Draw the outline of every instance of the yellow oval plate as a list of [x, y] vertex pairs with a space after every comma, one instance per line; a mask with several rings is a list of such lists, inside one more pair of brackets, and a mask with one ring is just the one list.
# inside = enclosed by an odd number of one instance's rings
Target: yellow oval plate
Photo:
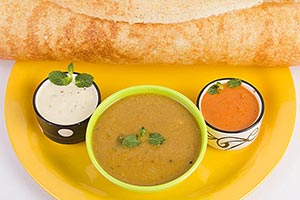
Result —
[[266, 109], [262, 127], [257, 140], [247, 148], [237, 151], [226, 152], [213, 149], [209, 147], [203, 161], [197, 170], [186, 180], [173, 188], [158, 192], [144, 194], [125, 190], [113, 184], [100, 175], [90, 161], [87, 154], [84, 142], [73, 145], [64, 145], [55, 143], [46, 138], [39, 129], [32, 106], [32, 99], [33, 93], [38, 84], [53, 70], [66, 70], [68, 63], [64, 62], [17, 62], [12, 70], [8, 84], [5, 102], [5, 114], [9, 136], [12, 144], [19, 159], [25, 168], [36, 181], [57, 199], [152, 199], [237, 199], [243, 197], [254, 189], [269, 173], [281, 158], [288, 144], [293, 131], [296, 112], [296, 100], [293, 80], [288, 68], [239, 67], [219, 66], [188, 66], [166, 65], [113, 65], [82, 63], [75, 63], [75, 71], [94, 74], [95, 81], [100, 87], [103, 99], [120, 89], [130, 86], [144, 84], [155, 84], [172, 88], [182, 93], [195, 102], [198, 94], [205, 84], [215, 79], [223, 77], [238, 77], [251, 83], [257, 87], [264, 97]]

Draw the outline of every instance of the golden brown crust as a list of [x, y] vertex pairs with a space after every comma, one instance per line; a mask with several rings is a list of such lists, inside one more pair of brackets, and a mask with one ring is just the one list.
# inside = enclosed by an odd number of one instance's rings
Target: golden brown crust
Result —
[[[292, 3], [278, 4], [274, 3], [266, 4], [253, 8], [228, 13], [203, 19], [168, 25], [158, 24], [133, 24], [103, 20], [74, 13], [52, 3], [39, 3], [29, 1], [20, 13], [0, 16], [0, 57], [4, 58], [26, 60], [65, 60], [112, 63], [142, 63], [195, 64], [223, 64], [246, 65], [300, 65], [300, 3]], [[0, 13], [12, 12], [14, 6], [3, 8], [1, 4]], [[10, 23], [2, 23], [8, 19]], [[29, 12], [30, 16], [24, 16]]]
[[73, 12], [96, 18], [119, 22], [140, 23], [162, 23], [166, 24], [173, 23], [179, 23], [197, 19], [204, 18], [214, 15], [218, 15], [226, 12], [248, 8], [261, 4], [264, 0], [153, 0], [149, 1], [141, 0], [88, 0], [48, 0], [51, 2], [55, 3], [61, 7], [69, 9]]

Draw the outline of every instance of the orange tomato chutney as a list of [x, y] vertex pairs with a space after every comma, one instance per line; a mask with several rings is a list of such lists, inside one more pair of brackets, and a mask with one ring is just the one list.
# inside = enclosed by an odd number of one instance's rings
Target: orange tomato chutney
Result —
[[[153, 94], [139, 94], [132, 96], [126, 97], [118, 101], [109, 107], [98, 120], [94, 129], [93, 140], [92, 144], [96, 159], [104, 170], [112, 176], [122, 181], [136, 185], [156, 185], [170, 181], [177, 178], [186, 172], [193, 164], [199, 156], [201, 139], [199, 133], [200, 129], [191, 113], [182, 105], [173, 99], [161, 95]], [[129, 148], [122, 145], [119, 138], [129, 134], [137, 134], [141, 142], [140, 146]], [[157, 146], [149, 145], [148, 140], [149, 134], [154, 132], [159, 133], [166, 139], [163, 143]], [[147, 131], [145, 135], [141, 137], [138, 130], [143, 126]]]
[[229, 88], [226, 84], [222, 84], [223, 89], [219, 90], [219, 94], [204, 94], [201, 104], [202, 113], [206, 121], [211, 125], [221, 130], [226, 131], [238, 131], [246, 128], [252, 125], [258, 116], [259, 112], [259, 105], [257, 100], [255, 96], [242, 85], [234, 88]]

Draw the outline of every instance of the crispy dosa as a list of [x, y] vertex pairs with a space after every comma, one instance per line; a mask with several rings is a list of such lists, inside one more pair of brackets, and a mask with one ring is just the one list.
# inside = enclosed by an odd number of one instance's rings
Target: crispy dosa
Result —
[[[125, 20], [119, 21], [112, 18], [103, 19], [92, 12], [89, 15], [87, 8], [78, 9], [76, 13], [73, 6], [66, 7], [66, 1], [40, 1], [26, 0], [22, 1], [9, 0], [0, 2], [0, 58], [23, 60], [63, 60], [114, 63], [156, 63], [179, 64], [219, 64], [242, 65], [264, 65], [268, 66], [289, 65], [300, 65], [300, 3], [293, 1], [263, 3], [257, 2], [259, 5], [248, 8], [233, 10], [228, 9], [225, 13], [219, 14], [209, 11], [210, 16], [176, 23], [133, 23]], [[137, 20], [143, 19], [152, 20], [151, 16], [143, 16]], [[176, 20], [176, 17], [169, 20]]]
[[165, 24], [186, 22], [187, 21], [208, 17], [213, 15], [217, 15], [231, 11], [248, 8], [261, 4], [264, 0], [153, 0], [149, 1], [141, 0], [88, 0], [90, 1], [82, 0], [78, 0], [74, 1], [70, 0], [50, 0], [48, 1], [53, 2], [62, 7], [70, 9], [72, 12], [82, 14], [89, 16], [116, 22], [143, 23], [161, 23]]

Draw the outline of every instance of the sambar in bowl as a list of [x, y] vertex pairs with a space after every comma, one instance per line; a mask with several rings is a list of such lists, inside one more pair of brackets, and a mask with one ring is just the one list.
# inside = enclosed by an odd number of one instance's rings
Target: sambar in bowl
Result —
[[196, 106], [192, 101], [182, 94], [172, 89], [160, 86], [148, 85], [140, 85], [127, 88], [119, 91], [106, 98], [97, 108], [91, 118], [87, 128], [86, 139], [87, 151], [92, 162], [99, 172], [110, 181], [124, 188], [136, 191], [147, 192], [165, 189], [175, 185], [185, 179], [196, 170], [203, 158], [207, 147], [207, 132], [204, 119]]

